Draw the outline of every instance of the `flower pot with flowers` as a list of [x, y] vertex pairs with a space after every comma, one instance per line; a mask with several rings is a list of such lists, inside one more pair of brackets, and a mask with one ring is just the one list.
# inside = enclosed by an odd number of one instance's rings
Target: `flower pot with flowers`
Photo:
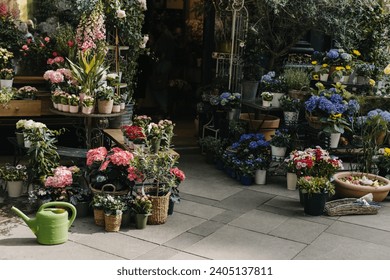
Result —
[[292, 136], [287, 129], [279, 129], [275, 131], [275, 135], [272, 135], [271, 138], [270, 142], [272, 159], [277, 161], [279, 160], [283, 160], [287, 151], [287, 149], [291, 147], [293, 141]]
[[0, 89], [0, 103], [3, 108], [7, 108], [10, 101], [14, 99], [15, 92], [13, 88], [4, 87]]
[[12, 68], [12, 60], [14, 57], [14, 56], [13, 52], [10, 51], [5, 48], [1, 47], [0, 48], [0, 69], [8, 68]]
[[283, 77], [283, 76], [276, 77], [276, 73], [273, 71], [271, 71], [264, 75], [263, 75], [260, 81], [260, 91], [263, 92], [268, 92], [273, 93], [273, 99], [271, 99], [272, 103], [272, 107], [280, 107], [279, 98], [283, 96], [287, 91], [287, 85]]
[[166, 151], [170, 149], [172, 145], [172, 139], [174, 135], [174, 131], [175, 123], [174, 124], [171, 120], [165, 119], [158, 121], [158, 124], [162, 131], [162, 136], [160, 145], [160, 149], [163, 151]]
[[123, 212], [126, 208], [126, 204], [123, 199], [122, 197], [108, 194], [103, 194], [105, 195], [105, 199], [103, 204], [104, 214], [104, 222], [105, 230], [108, 232], [116, 232], [120, 230], [122, 219], [122, 214]]
[[322, 215], [324, 211], [325, 205], [327, 198], [335, 193], [335, 188], [334, 186], [327, 177], [323, 177], [303, 176], [298, 179], [297, 184], [300, 190], [303, 195], [303, 200], [304, 212], [309, 215], [315, 216]]
[[146, 135], [143, 128], [139, 126], [135, 125], [125, 125], [121, 128], [124, 134], [124, 138], [126, 142], [127, 146], [129, 146], [129, 148], [133, 150], [135, 149], [135, 145], [145, 145], [146, 139]]
[[[236, 142], [231, 145], [232, 155], [232, 160], [233, 166], [246, 175], [251, 174], [252, 177], [255, 176], [255, 172], [260, 173], [265, 174], [270, 162], [269, 146], [269, 142], [265, 140], [264, 134], [254, 134], [250, 133], [241, 135], [240, 139]], [[265, 184], [265, 179], [263, 176], [264, 180], [259, 181], [258, 179], [256, 182], [258, 184]], [[258, 170], [262, 170], [258, 172]]]
[[284, 95], [279, 99], [280, 103], [280, 106], [283, 111], [284, 119], [284, 123], [288, 126], [296, 125], [298, 121], [300, 109], [302, 108], [302, 103], [300, 99], [290, 97], [289, 95]]
[[14, 166], [8, 163], [4, 164], [6, 165], [0, 167], [0, 178], [7, 182], [7, 186], [8, 196], [11, 197], [20, 197], [23, 191], [23, 184], [25, 180], [26, 182], [27, 176], [27, 167], [24, 165], [19, 164], [16, 166]]
[[175, 167], [177, 159], [174, 155], [166, 152], [150, 153], [143, 153], [139, 151], [134, 151], [134, 160], [130, 162], [130, 166], [128, 169], [128, 179], [137, 182], [138, 191], [143, 194], [149, 194], [153, 205], [153, 213], [148, 219], [148, 224], [161, 224], [165, 223], [168, 215], [169, 201], [171, 190], [176, 184], [176, 177], [170, 170]]
[[274, 96], [274, 94], [270, 92], [263, 92], [261, 93], [262, 101], [262, 105], [265, 107], [270, 107], [271, 105], [271, 101], [273, 100]]
[[171, 189], [171, 193], [170, 195], [169, 202], [168, 215], [172, 215], [173, 213], [174, 208], [174, 204], [180, 202], [179, 187], [179, 186], [186, 178], [185, 174], [182, 170], [177, 167], [173, 167], [170, 171], [171, 174], [174, 178], [174, 184]]
[[327, 117], [328, 118], [323, 118], [322, 117], [321, 122], [325, 123], [324, 129], [322, 130], [330, 135], [329, 147], [332, 148], [337, 148], [339, 143], [340, 137], [344, 132], [346, 130], [352, 131], [351, 130], [351, 124], [348, 120], [343, 117], [342, 113], [337, 113], [339, 114], [332, 114]]
[[69, 100], [68, 98], [69, 104], [69, 112], [72, 113], [78, 113], [79, 109], [79, 107], [80, 99], [78, 95], [72, 94], [73, 95], [69, 95]]
[[151, 123], [152, 119], [150, 116], [144, 115], [135, 115], [133, 119], [133, 125], [138, 126], [146, 130], [148, 125]]
[[159, 124], [152, 122], [146, 127], [148, 128], [145, 130], [146, 138], [146, 145], [151, 153], [155, 153], [159, 151], [160, 150], [160, 146], [163, 133], [162, 127]]
[[63, 92], [60, 97], [60, 101], [61, 105], [59, 108], [64, 112], [69, 112], [69, 104], [70, 94], [65, 92]]
[[4, 69], [0, 69], [0, 84], [1, 88], [12, 88], [13, 83], [13, 79], [15, 75], [15, 73], [13, 69], [11, 68], [2, 68]]
[[346, 87], [340, 83], [333, 84], [331, 88], [327, 89], [321, 82], [316, 83], [316, 89], [313, 88], [312, 95], [304, 104], [306, 112], [306, 118], [308, 122], [311, 127], [317, 129], [323, 129], [326, 122], [321, 122], [321, 118], [325, 118], [325, 120], [331, 115], [343, 114], [342, 115], [343, 118], [347, 118], [356, 114], [359, 112], [360, 107], [359, 103], [353, 96], [349, 91], [347, 91]]
[[97, 88], [96, 92], [96, 96], [98, 100], [98, 112], [102, 114], [109, 114], [112, 112], [113, 102], [115, 101], [113, 101], [115, 94], [114, 88], [110, 86], [105, 85], [101, 85]]
[[18, 99], [28, 99], [32, 100], [36, 99], [36, 95], [38, 91], [37, 88], [30, 86], [23, 86], [17, 90], [17, 94], [16, 94]]
[[151, 214], [153, 209], [153, 206], [149, 195], [140, 195], [136, 196], [132, 204], [132, 210], [135, 214], [135, 225], [137, 229], [143, 229], [146, 227], [148, 218]]
[[219, 103], [223, 110], [227, 111], [228, 112], [227, 116], [228, 120], [238, 120], [240, 115], [241, 99], [241, 94], [237, 93], [223, 92], [219, 97]]
[[104, 192], [109, 194], [124, 195], [128, 193], [133, 184], [132, 182], [128, 180], [128, 168], [134, 157], [131, 152], [115, 147], [109, 150], [104, 147], [97, 147], [99, 148], [90, 149], [87, 153], [87, 159], [86, 163], [88, 170], [88, 182], [90, 183], [90, 187], [93, 193], [97, 193]]
[[98, 194], [94, 194], [92, 198], [91, 205], [93, 209], [93, 212], [95, 225], [99, 226], [103, 226], [105, 225], [104, 214], [104, 206], [106, 198], [106, 194], [104, 193], [96, 193]]
[[117, 94], [115, 94], [113, 98], [113, 105], [112, 112], [115, 113], [119, 113], [121, 109], [120, 105], [121, 103], [121, 96]]
[[[307, 70], [302, 68], [286, 68], [283, 73], [283, 78], [286, 84], [288, 91], [288, 96], [289, 96], [294, 99], [304, 100], [310, 93], [310, 80], [309, 75]], [[279, 101], [281, 101], [280, 98]]]
[[95, 99], [91, 96], [85, 96], [82, 101], [82, 113], [85, 114], [91, 114], [93, 111], [95, 104]]

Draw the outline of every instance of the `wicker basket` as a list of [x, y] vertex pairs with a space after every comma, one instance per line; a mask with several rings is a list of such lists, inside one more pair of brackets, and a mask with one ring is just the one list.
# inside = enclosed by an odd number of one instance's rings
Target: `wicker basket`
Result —
[[166, 222], [168, 215], [170, 193], [169, 191], [166, 195], [160, 196], [150, 196], [150, 199], [152, 203], [152, 213], [148, 218], [148, 222], [146, 222], [150, 225], [154, 225], [163, 224]]
[[93, 194], [100, 194], [104, 192], [104, 193], [117, 196], [129, 194], [130, 188], [126, 188], [125, 190], [117, 191], [116, 190], [116, 186], [112, 184], [106, 184], [102, 186], [101, 190], [93, 188], [90, 184], [90, 188]]
[[122, 214], [118, 215], [104, 215], [105, 229], [108, 232], [118, 232], [120, 229], [122, 218]]
[[311, 114], [306, 113], [305, 115], [306, 119], [307, 120], [310, 127], [317, 129], [322, 129], [324, 125], [320, 120], [320, 118], [315, 116], [309, 115]]
[[356, 215], [370, 215], [377, 214], [380, 207], [379, 206], [374, 204], [372, 205], [361, 205], [353, 202], [356, 202], [356, 198], [343, 198], [345, 199], [340, 199], [328, 202], [325, 205], [325, 212], [330, 216]]
[[99, 226], [105, 226], [104, 210], [102, 209], [94, 209], [94, 220], [96, 225]]

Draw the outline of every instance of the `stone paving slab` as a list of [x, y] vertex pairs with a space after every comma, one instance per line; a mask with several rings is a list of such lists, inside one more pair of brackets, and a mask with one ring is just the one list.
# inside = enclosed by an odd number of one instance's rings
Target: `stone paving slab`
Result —
[[203, 236], [195, 234], [188, 232], [186, 232], [170, 240], [163, 244], [165, 246], [173, 248], [179, 250], [183, 250], [198, 242], [202, 239], [203, 239]]
[[213, 221], [209, 220], [211, 221], [206, 221], [203, 223], [195, 227], [191, 228], [188, 232], [202, 236], [207, 236], [213, 233], [219, 229], [220, 228], [224, 226], [224, 224], [219, 222]]
[[207, 260], [209, 259], [205, 258], [195, 255], [183, 252], [179, 252], [179, 253], [175, 255], [168, 259], [175, 260]]
[[340, 236], [328, 233], [323, 233], [318, 238], [295, 257], [295, 259], [304, 260], [390, 260], [390, 248], [388, 247], [347, 237]]
[[159, 246], [151, 250], [146, 253], [141, 255], [134, 259], [141, 260], [166, 260], [171, 258], [179, 253], [177, 250], [163, 246]]
[[194, 202], [186, 200], [186, 201], [182, 200], [181, 203], [177, 203], [174, 208], [175, 212], [177, 212], [189, 215], [194, 216], [205, 219], [210, 219], [220, 214], [226, 210], [219, 208]]
[[185, 250], [187, 252], [213, 259], [239, 259], [243, 260], [248, 259], [267, 259], [271, 260], [284, 259], [286, 260], [294, 258], [300, 251], [304, 249], [306, 245], [299, 243], [243, 229], [227, 225]]

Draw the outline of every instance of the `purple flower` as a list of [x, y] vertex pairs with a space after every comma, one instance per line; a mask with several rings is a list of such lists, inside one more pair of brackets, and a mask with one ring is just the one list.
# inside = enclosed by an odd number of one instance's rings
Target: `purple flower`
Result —
[[319, 101], [320, 97], [316, 96], [311, 96], [305, 103], [305, 107], [307, 111], [312, 112], [316, 109]]

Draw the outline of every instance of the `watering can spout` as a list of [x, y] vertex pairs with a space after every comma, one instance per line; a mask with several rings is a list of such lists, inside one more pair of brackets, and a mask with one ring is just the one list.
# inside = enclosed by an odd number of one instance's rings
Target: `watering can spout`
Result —
[[24, 221], [29, 227], [33, 232], [34, 234], [36, 233], [35, 224], [35, 219], [31, 219], [20, 210], [14, 206], [10, 209], [14, 212], [21, 218], [24, 220]]

